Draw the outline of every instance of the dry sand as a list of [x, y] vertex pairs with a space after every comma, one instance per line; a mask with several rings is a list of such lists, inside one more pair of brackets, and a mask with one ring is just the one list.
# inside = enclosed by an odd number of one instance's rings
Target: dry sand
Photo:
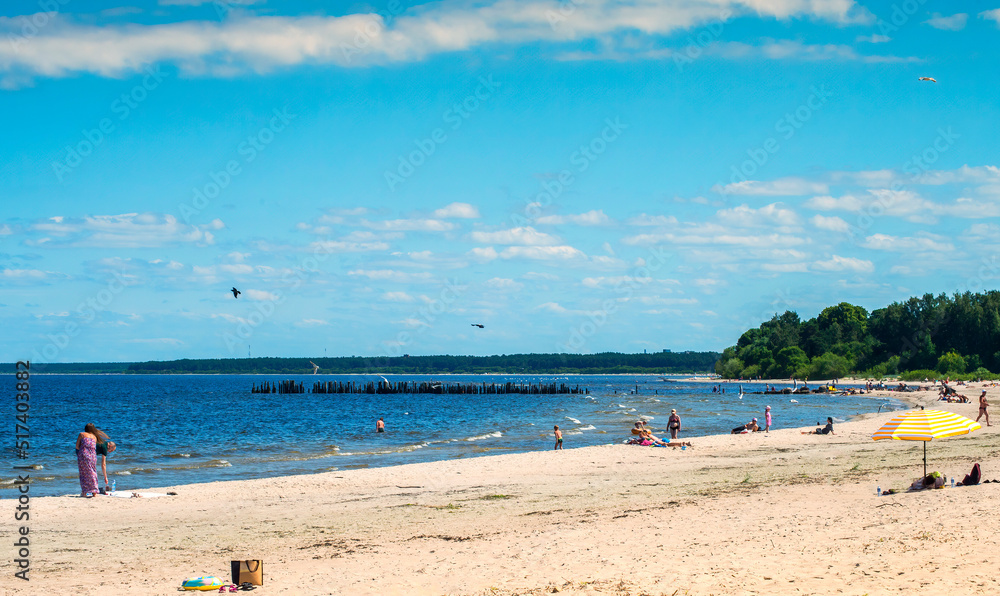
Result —
[[[881, 414], [838, 425], [834, 436], [801, 435], [800, 428], [733, 436], [691, 437], [694, 447], [686, 450], [612, 445], [270, 479], [157, 488], [158, 492], [177, 491], [177, 496], [148, 499], [56, 497], [31, 499], [31, 582], [14, 579], [14, 548], [8, 539], [3, 594], [175, 594], [184, 577], [213, 573], [227, 579], [230, 559], [264, 559], [266, 584], [253, 594], [437, 595], [590, 594], [640, 595], [707, 594], [996, 594], [1000, 483], [877, 497], [875, 487], [902, 489], [923, 472], [920, 442], [872, 441], [870, 436], [890, 415]], [[961, 479], [978, 460], [986, 479], [1000, 478], [1000, 434], [987, 427], [970, 435], [929, 443], [927, 467]], [[944, 404], [929, 393], [907, 394], [906, 399], [976, 418], [977, 404]], [[14, 500], [2, 500], [4, 536], [14, 537]], [[991, 401], [996, 402], [1000, 389], [990, 388]], [[974, 399], [980, 390], [969, 388], [965, 393]]]

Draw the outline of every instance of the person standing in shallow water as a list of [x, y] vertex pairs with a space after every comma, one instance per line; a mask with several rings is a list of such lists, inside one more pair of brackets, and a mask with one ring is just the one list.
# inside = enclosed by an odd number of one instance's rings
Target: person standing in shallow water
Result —
[[563, 450], [563, 440], [562, 433], [558, 425], [554, 425], [554, 434], [556, 441], [554, 448], [554, 450]]
[[671, 439], [676, 439], [681, 428], [681, 419], [677, 413], [676, 409], [672, 409], [671, 414], [668, 420], [668, 428], [671, 435]]
[[385, 432], [385, 426], [384, 421], [382, 417], [380, 417], [378, 421], [376, 423], [376, 431], [377, 433], [381, 433]]

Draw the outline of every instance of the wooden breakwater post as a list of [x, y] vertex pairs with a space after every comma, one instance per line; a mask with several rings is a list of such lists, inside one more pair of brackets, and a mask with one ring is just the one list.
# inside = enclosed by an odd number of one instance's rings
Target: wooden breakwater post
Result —
[[305, 389], [303, 383], [292, 380], [286, 380], [273, 383], [266, 381], [260, 385], [253, 385], [250, 393], [267, 393], [290, 394], [296, 394], [305, 393]]
[[[516, 383], [512, 382], [496, 383], [444, 383], [433, 381], [401, 381], [395, 382], [382, 380], [368, 382], [320, 381], [314, 382], [310, 393], [321, 394], [438, 394], [461, 395], [495, 395], [516, 394], [529, 395], [552, 394], [589, 394], [589, 388], [582, 388], [578, 385], [570, 386], [564, 383]], [[292, 381], [282, 381], [274, 384], [267, 382], [252, 387], [252, 393], [305, 393], [302, 382], [297, 385]]]

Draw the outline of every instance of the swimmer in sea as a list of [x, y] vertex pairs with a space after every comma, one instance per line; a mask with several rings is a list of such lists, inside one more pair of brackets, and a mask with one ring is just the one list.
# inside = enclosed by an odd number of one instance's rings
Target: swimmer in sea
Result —
[[563, 442], [562, 433], [560, 430], [558, 425], [554, 425], [554, 433], [556, 440], [555, 447], [554, 445], [554, 450], [559, 450], [563, 449]]
[[377, 433], [381, 433], [385, 432], [385, 425], [383, 420], [384, 419], [380, 417], [378, 421], [376, 423], [376, 431]]

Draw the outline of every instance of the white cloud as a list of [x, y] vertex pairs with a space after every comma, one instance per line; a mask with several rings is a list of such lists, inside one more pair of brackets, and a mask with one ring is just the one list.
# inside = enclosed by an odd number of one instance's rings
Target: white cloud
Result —
[[424, 282], [432, 280], [433, 276], [429, 273], [425, 272], [412, 273], [385, 269], [387, 270], [353, 270], [348, 272], [349, 276], [364, 277], [374, 281], [388, 281], [400, 283], [417, 282]]
[[481, 248], [477, 247], [470, 250], [467, 254], [472, 258], [478, 261], [485, 262], [497, 259], [499, 256], [496, 250], [492, 247]]
[[[603, 39], [624, 31], [640, 36], [659, 36], [690, 29], [728, 14], [784, 19], [809, 16], [839, 23], [871, 23], [872, 14], [849, 0], [787, 0], [768, 2], [757, 0], [692, 0], [681, 6], [670, 0], [638, 0], [624, 4], [611, 0], [597, 0], [575, 4], [573, 15], [560, 26], [552, 26], [550, 14], [559, 7], [549, 0], [496, 0], [478, 3], [433, 3], [411, 8], [387, 23], [380, 15], [359, 13], [340, 16], [260, 16], [246, 14], [216, 22], [206, 20], [153, 24], [120, 24], [99, 26], [77, 22], [64, 15], [49, 15], [49, 25], [21, 47], [0, 43], [0, 60], [8, 87], [36, 76], [64, 77], [85, 72], [111, 78], [138, 71], [151, 64], [171, 62], [187, 74], [216, 74], [230, 76], [250, 71], [260, 73], [300, 64], [330, 64], [352, 67], [421, 60], [438, 53], [464, 51], [488, 44], [575, 41]], [[343, 47], [355, 48], [358, 31], [370, 32], [363, 52], [344, 52]], [[19, 20], [5, 17], [0, 22], [0, 29], [17, 30]], [[767, 50], [767, 54], [792, 54], [796, 52]], [[170, 0], [190, 4], [200, 0]]]
[[500, 257], [504, 259], [512, 259], [521, 258], [535, 260], [568, 261], [571, 260], [582, 260], [586, 259], [586, 255], [582, 252], [574, 247], [562, 245], [563, 246], [512, 246], [505, 249], [500, 253]]
[[941, 217], [979, 218], [1000, 216], [1000, 201], [992, 200], [979, 200], [962, 197], [948, 203], [939, 203], [925, 198], [911, 190], [869, 189], [867, 196], [845, 195], [839, 198], [827, 196], [814, 197], [805, 202], [806, 207], [818, 210], [838, 210], [871, 213], [902, 218], [913, 223], [934, 223]]
[[641, 234], [625, 237], [622, 242], [629, 245], [649, 246], [666, 243], [670, 244], [694, 246], [704, 245], [711, 246], [725, 246], [761, 249], [770, 249], [775, 246], [790, 247], [807, 243], [806, 239], [791, 235], [786, 230], [780, 233], [758, 234], [740, 233], [728, 225], [724, 226], [714, 223], [686, 225], [675, 231]]
[[968, 17], [967, 13], [958, 13], [948, 17], [943, 16], [938, 13], [933, 13], [933, 17], [923, 22], [934, 28], [942, 30], [955, 31], [959, 31], [965, 28]]
[[779, 202], [756, 209], [751, 208], [745, 204], [729, 209], [719, 211], [717, 215], [720, 222], [726, 226], [758, 227], [763, 226], [780, 226], [785, 227], [799, 225], [799, 218], [795, 212], [783, 207]]
[[524, 285], [511, 279], [505, 278], [494, 277], [483, 283], [484, 287], [495, 290], [504, 291], [518, 291], [523, 289]]
[[445, 207], [434, 211], [434, 217], [444, 219], [450, 218], [473, 219], [479, 218], [480, 214], [477, 208], [471, 204], [458, 202], [453, 202]]
[[476, 231], [469, 234], [473, 241], [485, 244], [520, 245], [529, 246], [549, 246], [558, 244], [559, 240], [557, 237], [538, 231], [531, 227], [518, 227], [492, 232]]
[[242, 290], [243, 295], [250, 300], [259, 301], [266, 301], [275, 302], [282, 298], [277, 294], [267, 291], [251, 289]]
[[0, 271], [0, 275], [7, 279], [30, 279], [39, 280], [48, 277], [48, 273], [44, 271], [35, 269], [4, 269]]
[[768, 40], [759, 45], [755, 45], [742, 42], [713, 42], [703, 49], [704, 53], [730, 59], [757, 59], [815, 61], [858, 61], [870, 63], [916, 62], [921, 60], [915, 57], [905, 57], [874, 55], [860, 55], [852, 46], [840, 44], [807, 44], [797, 40]]
[[778, 273], [787, 273], [808, 272], [808, 265], [805, 263], [763, 263], [761, 266], [762, 270]]
[[435, 232], [450, 231], [456, 227], [454, 223], [431, 219], [398, 219], [394, 220], [374, 221], [363, 220], [360, 224], [372, 229], [390, 231], [412, 231]]
[[308, 319], [303, 319], [295, 324], [295, 326], [308, 328], [313, 327], [328, 326], [329, 322], [325, 320], [321, 319], [316, 319], [310, 318]]
[[569, 310], [555, 302], [549, 302], [541, 304], [534, 310], [541, 311], [550, 312], [558, 314], [565, 314], [569, 313]]
[[606, 225], [612, 222], [610, 219], [602, 210], [593, 210], [588, 212], [576, 215], [553, 215], [540, 217], [535, 221], [539, 224], [548, 225], [556, 225], [569, 223], [584, 226], [593, 226]]
[[917, 253], [924, 252], [937, 253], [950, 252], [954, 250], [954, 246], [941, 237], [926, 234], [920, 237], [899, 237], [883, 234], [874, 234], [866, 238], [862, 246], [869, 249], [899, 252]]
[[214, 243], [214, 235], [207, 229], [218, 229], [224, 225], [218, 219], [205, 226], [190, 225], [180, 222], [174, 215], [150, 213], [128, 213], [117, 215], [97, 215], [74, 218], [57, 216], [31, 224], [30, 230], [49, 234], [44, 240], [50, 246], [78, 246], [112, 248], [144, 248], [159, 247], [176, 244], [188, 244], [205, 245]]
[[399, 322], [408, 328], [428, 327], [431, 325], [426, 321], [421, 319], [415, 318], [406, 318]]
[[836, 232], [847, 232], [850, 227], [846, 221], [836, 216], [832, 216], [828, 217], [817, 214], [810, 219], [810, 221], [814, 226], [818, 228]]
[[12, 230], [8, 225], [4, 224], [3, 226], [0, 226], [0, 236], [10, 235], [14, 233], [13, 232]]
[[402, 291], [390, 291], [383, 294], [382, 298], [387, 301], [392, 302], [408, 303], [415, 301], [414, 297], [407, 293]]
[[995, 21], [1000, 26], [1000, 8], [996, 8], [998, 9], [993, 9], [982, 12], [977, 15], [981, 18]]
[[750, 180], [720, 186], [716, 185], [712, 190], [723, 194], [761, 196], [800, 196], [814, 194], [824, 194], [829, 192], [828, 185], [824, 183], [795, 177], [788, 177], [766, 182]]
[[856, 37], [855, 42], [879, 43], [885, 43], [891, 41], [891, 39], [889, 36], [877, 34], [874, 34], [869, 36], [860, 36]]
[[831, 272], [838, 271], [852, 271], [860, 273], [869, 273], [874, 271], [874, 264], [870, 261], [849, 257], [842, 257], [838, 255], [833, 255], [830, 259], [823, 261], [817, 261], [812, 264], [813, 269], [820, 271], [827, 271]]
[[674, 226], [678, 224], [678, 220], [674, 216], [654, 215], [649, 215], [645, 213], [640, 214], [640, 215], [633, 217], [626, 221], [626, 224], [633, 226]]
[[805, 207], [817, 210], [828, 211], [832, 210], [855, 211], [862, 209], [867, 203], [861, 199], [852, 195], [845, 195], [838, 198], [830, 196], [819, 196], [813, 197], [804, 203]]

